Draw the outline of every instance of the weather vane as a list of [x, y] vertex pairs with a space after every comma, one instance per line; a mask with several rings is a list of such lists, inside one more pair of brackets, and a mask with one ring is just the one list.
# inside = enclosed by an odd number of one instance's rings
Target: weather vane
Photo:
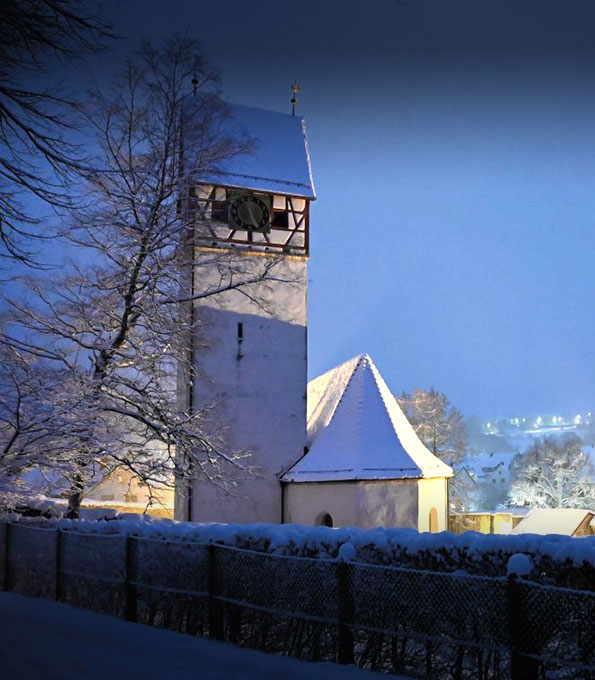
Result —
[[295, 80], [293, 80], [292, 83], [292, 96], [291, 100], [292, 108], [292, 115], [295, 115], [295, 107], [298, 100], [296, 96], [297, 93], [301, 91], [301, 89]]

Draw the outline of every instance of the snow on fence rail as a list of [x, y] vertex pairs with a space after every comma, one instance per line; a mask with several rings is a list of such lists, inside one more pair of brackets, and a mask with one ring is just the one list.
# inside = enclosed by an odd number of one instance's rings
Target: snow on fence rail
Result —
[[337, 559], [280, 555], [229, 546], [122, 533], [84, 533], [71, 524], [65, 526], [0, 522], [0, 566], [3, 589], [33, 596], [51, 598], [140, 622], [312, 660], [334, 660], [383, 671], [439, 680], [467, 678], [529, 680], [540, 678], [595, 678], [595, 593], [547, 586], [513, 578], [508, 579], [349, 562]]
[[[83, 520], [24, 518], [13, 515], [16, 521], [96, 534], [121, 534], [197, 543], [213, 543], [279, 555], [322, 558], [336, 558], [345, 543], [355, 552], [354, 560], [362, 563], [398, 566], [445, 572], [464, 571], [470, 574], [488, 576], [506, 576], [509, 556], [519, 553], [530, 554], [535, 569], [525, 578], [539, 583], [595, 591], [595, 536], [577, 538], [558, 535], [486, 535], [470, 531], [459, 535], [448, 532], [420, 533], [411, 529], [385, 528], [374, 529], [311, 527], [295, 524], [253, 524], [249, 525], [180, 523], [175, 521], [94, 509], [95, 521]], [[99, 513], [111, 512], [109, 521], [98, 521]]]

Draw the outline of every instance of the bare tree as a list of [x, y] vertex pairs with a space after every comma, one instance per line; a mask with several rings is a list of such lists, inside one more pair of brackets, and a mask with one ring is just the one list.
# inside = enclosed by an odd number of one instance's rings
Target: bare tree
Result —
[[[252, 297], [266, 289], [265, 281], [278, 281], [275, 258], [246, 258], [227, 251], [215, 251], [201, 258], [189, 258], [196, 218], [190, 198], [194, 183], [226, 157], [251, 151], [251, 139], [235, 139], [223, 132], [227, 110], [216, 94], [217, 79], [197, 50], [196, 42], [186, 36], [176, 36], [159, 49], [147, 42], [136, 59], [130, 61], [109, 95], [96, 94], [84, 114], [96, 132], [100, 153], [85, 176], [87, 193], [85, 203], [70, 210], [71, 220], [61, 235], [65, 242], [80, 249], [80, 256], [65, 266], [61, 277], [23, 277], [24, 293], [6, 300], [12, 312], [10, 332], [4, 334], [5, 341], [21, 353], [34, 353], [68, 373], [70, 382], [57, 396], [70, 404], [71, 421], [76, 424], [75, 455], [71, 455], [69, 514], [75, 517], [96, 464], [128, 469], [149, 488], [200, 471], [215, 484], [222, 481], [221, 464], [243, 467], [243, 452], [225, 450], [221, 431], [205, 431], [204, 411], [188, 412], [176, 397], [176, 371], [181, 370], [192, 377], [194, 363], [184, 339], [198, 330], [183, 305], [234, 289]], [[204, 286], [188, 287], [188, 271], [202, 268], [209, 273]], [[191, 77], [206, 91], [202, 97], [185, 96]], [[192, 271], [193, 280], [201, 281], [200, 272]]]
[[[403, 392], [397, 400], [421, 440], [434, 454], [449, 464], [455, 466], [462, 461], [466, 452], [467, 438], [464, 419], [460, 411], [453, 406], [445, 395], [432, 388], [428, 392], [416, 387], [411, 393]], [[471, 490], [464, 475], [456, 474], [449, 482], [450, 511], [459, 512], [468, 507], [471, 501], [470, 496]]]
[[72, 60], [102, 48], [104, 39], [110, 35], [108, 26], [80, 0], [3, 0], [0, 15], [0, 243], [0, 254], [32, 264], [31, 236], [40, 235], [36, 228], [40, 221], [33, 204], [37, 201], [55, 208], [67, 206], [70, 198], [66, 186], [84, 163], [83, 153], [74, 141], [73, 134], [76, 124], [72, 99], [60, 88], [47, 84], [47, 60]]
[[[14, 477], [29, 466], [48, 459], [48, 449], [51, 448], [50, 433], [56, 430], [53, 410], [46, 407], [52, 400], [47, 391], [51, 386], [41, 367], [31, 368], [35, 360], [18, 352], [15, 348], [3, 343], [0, 348], [0, 475], [5, 478]], [[40, 460], [39, 452], [44, 449], [45, 453]]]
[[[2, 491], [0, 503], [5, 506], [16, 501], [22, 501], [26, 488], [23, 484], [23, 475], [33, 470], [40, 479], [46, 479], [48, 485], [63, 480], [57, 485], [64, 487], [64, 481], [70, 479], [81, 457], [80, 429], [77, 419], [78, 406], [72, 396], [80, 393], [72, 382], [78, 377], [65, 367], [59, 367], [27, 352], [22, 352], [15, 346], [4, 342], [0, 345], [0, 487]], [[86, 472], [90, 481], [92, 475], [90, 467]]]
[[543, 508], [582, 508], [595, 509], [595, 471], [589, 457], [582, 451], [583, 443], [578, 437], [571, 435], [562, 439], [552, 438], [537, 440], [529, 450], [523, 454], [518, 454], [513, 463], [513, 481], [509, 494], [511, 501], [515, 504]]
[[398, 400], [401, 407], [420, 438], [433, 453], [450, 464], [455, 464], [461, 460], [465, 453], [467, 439], [464, 419], [462, 413], [452, 405], [445, 395], [432, 388], [428, 392], [416, 387], [411, 393], [403, 392]]

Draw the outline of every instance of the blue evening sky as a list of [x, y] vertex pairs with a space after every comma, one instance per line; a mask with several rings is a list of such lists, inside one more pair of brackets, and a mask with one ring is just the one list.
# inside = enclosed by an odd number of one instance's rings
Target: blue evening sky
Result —
[[292, 78], [302, 86], [297, 112], [306, 117], [318, 199], [312, 209], [309, 279], [309, 364], [312, 377], [362, 351], [369, 352], [395, 393], [417, 386], [442, 390], [468, 415], [493, 416], [587, 411], [595, 407], [595, 86], [595, 3], [585, 0], [307, 0], [132, 0], [104, 2], [105, 14], [125, 40], [84, 68], [108, 75], [142, 36], [155, 39], [186, 27], [200, 37], [206, 54], [223, 75], [224, 96], [230, 101], [288, 112]]

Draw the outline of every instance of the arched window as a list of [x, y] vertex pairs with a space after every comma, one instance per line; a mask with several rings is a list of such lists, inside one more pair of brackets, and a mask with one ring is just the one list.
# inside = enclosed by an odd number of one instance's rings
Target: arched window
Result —
[[437, 509], [434, 507], [432, 507], [429, 514], [429, 531], [432, 533], [436, 533], [438, 530], [438, 518]]
[[325, 512], [319, 514], [316, 519], [316, 525], [331, 527], [333, 527], [333, 521], [332, 517], [329, 513]]

